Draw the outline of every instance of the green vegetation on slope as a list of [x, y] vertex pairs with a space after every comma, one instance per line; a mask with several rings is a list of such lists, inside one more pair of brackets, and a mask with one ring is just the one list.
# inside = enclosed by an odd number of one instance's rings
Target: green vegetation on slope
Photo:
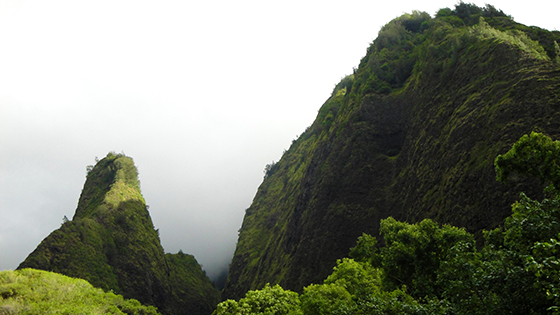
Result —
[[[145, 304], [157, 306], [162, 314], [180, 314], [188, 311], [194, 314], [210, 314], [219, 300], [219, 292], [215, 289], [194, 258], [183, 254], [165, 255], [140, 190], [137, 170], [132, 159], [121, 154], [110, 153], [89, 171], [73, 220], [63, 223], [60, 229], [53, 231], [20, 265], [17, 269], [32, 268], [56, 272], [73, 277], [85, 279], [95, 286], [107, 290], [111, 290], [128, 298], [134, 298]], [[199, 292], [205, 292], [205, 296], [200, 296]]]
[[165, 257], [170, 270], [169, 281], [173, 297], [172, 301], [176, 301], [173, 308], [179, 311], [176, 313], [201, 314], [208, 314], [212, 312], [220, 300], [220, 296], [217, 290], [212, 284], [193, 255], [185, 254], [181, 250], [176, 254], [165, 253]]
[[463, 229], [447, 225], [441, 226], [429, 219], [413, 224], [397, 221], [391, 217], [381, 221], [380, 233], [384, 240], [384, 246], [377, 248], [375, 238], [367, 234], [362, 235], [350, 252], [351, 259], [338, 260], [333, 272], [320, 284], [306, 286], [301, 295], [278, 286], [271, 287], [267, 285], [261, 290], [249, 291], [239, 302], [228, 300], [219, 304], [214, 315], [239, 314], [303, 314], [307, 315], [348, 314], [529, 314], [560, 314], [560, 240], [560, 194], [557, 183], [560, 172], [560, 157], [557, 153], [560, 143], [538, 132], [522, 137], [509, 152], [495, 159], [498, 180], [507, 182], [511, 175], [537, 177], [546, 185], [546, 198], [539, 202], [521, 194], [521, 199], [512, 206], [512, 213], [501, 227], [484, 232], [483, 246], [476, 246], [474, 236]]
[[55, 273], [31, 269], [24, 269], [15, 271], [0, 271], [0, 314], [6, 315], [15, 314], [37, 315], [56, 314], [119, 314], [140, 315], [159, 314], [154, 306], [143, 306], [137, 300], [131, 299], [127, 300], [122, 297], [111, 292], [106, 293], [102, 290], [94, 287], [85, 280], [72, 278]]
[[558, 69], [556, 44], [560, 39], [560, 33], [518, 24], [501, 11], [489, 6], [483, 8], [459, 2], [454, 9], [441, 9], [434, 19], [422, 11], [406, 14], [390, 22], [382, 29], [353, 74], [343, 79], [319, 111], [315, 122], [296, 140], [278, 162], [267, 169], [266, 176], [244, 218], [227, 282], [223, 292], [224, 297], [239, 299], [249, 290], [263, 287], [266, 283], [279, 284], [285, 288], [301, 292], [305, 286], [325, 278], [358, 236], [365, 232], [375, 236], [379, 235], [381, 219], [389, 217], [408, 222], [419, 222], [427, 218], [465, 228], [470, 233], [493, 228], [503, 223], [519, 193], [524, 190], [531, 197], [541, 197], [542, 193], [531, 179], [518, 179], [504, 186], [494, 181], [493, 161], [495, 156], [504, 151], [522, 135], [536, 129], [555, 137], [560, 136], [560, 73]]

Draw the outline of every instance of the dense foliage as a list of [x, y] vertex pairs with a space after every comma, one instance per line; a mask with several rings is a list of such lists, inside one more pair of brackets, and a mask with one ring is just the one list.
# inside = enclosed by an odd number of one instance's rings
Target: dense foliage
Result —
[[140, 191], [137, 170], [132, 159], [122, 154], [110, 153], [93, 167], [88, 169], [88, 175], [73, 219], [64, 221], [60, 229], [53, 231], [17, 268], [32, 268], [51, 271], [86, 280], [96, 287], [113, 291], [127, 298], [134, 298], [145, 304], [157, 306], [162, 314], [180, 314], [187, 312], [194, 314], [210, 314], [219, 300], [219, 292], [214, 287], [193, 256], [182, 254], [164, 254], [158, 234], [154, 227], [145, 202]]
[[484, 233], [483, 245], [477, 249], [474, 236], [462, 229], [447, 225], [441, 226], [429, 219], [413, 224], [396, 221], [393, 217], [382, 220], [380, 232], [385, 244], [378, 250], [375, 237], [364, 233], [350, 252], [351, 258], [340, 259], [333, 271], [322, 283], [307, 286], [301, 295], [275, 286], [249, 292], [240, 302], [229, 300], [218, 305], [215, 315], [236, 314], [480, 314], [531, 314], [560, 313], [560, 260], [557, 255], [560, 250], [560, 196], [556, 183], [560, 168], [559, 141], [553, 141], [545, 135], [534, 132], [522, 137], [509, 152], [496, 158], [495, 163], [499, 181], [507, 181], [510, 175], [539, 177], [547, 186], [547, 197], [539, 202], [522, 194], [503, 226]]
[[105, 314], [154, 315], [159, 314], [154, 306], [143, 306], [137, 300], [124, 298], [111, 292], [106, 293], [102, 290], [94, 287], [85, 280], [72, 278], [55, 273], [30, 269], [24, 269], [15, 271], [0, 271], [0, 314], [8, 315], [13, 314], [39, 315], [58, 314]]
[[165, 253], [165, 258], [170, 271], [169, 276], [170, 293], [173, 298], [168, 299], [169, 308], [175, 310], [175, 313], [182, 314], [209, 314], [213, 311], [220, 300], [220, 296], [218, 291], [212, 284], [193, 255], [186, 254], [180, 251], [176, 254]]
[[216, 311], [212, 314], [246, 314], [265, 315], [269, 314], [282, 315], [289, 315], [301, 314], [300, 307], [301, 302], [297, 293], [285, 290], [278, 285], [271, 287], [267, 284], [262, 290], [256, 290], [247, 292], [246, 297], [237, 302], [232, 300], [228, 300], [219, 304]]
[[558, 69], [560, 32], [521, 25], [503, 12], [489, 5], [483, 7], [461, 2], [452, 9], [442, 9], [433, 17], [426, 13], [415, 11], [397, 18], [383, 27], [354, 72], [341, 80], [319, 111], [315, 122], [295, 140], [279, 161], [265, 167], [265, 178], [245, 215], [223, 295], [227, 298], [239, 299], [249, 290], [261, 288], [268, 282], [301, 293], [307, 285], [323, 280], [363, 232], [378, 238], [381, 232], [381, 220], [391, 216], [399, 221], [417, 223], [427, 218], [445, 224], [464, 227], [468, 233], [476, 233], [476, 239], [482, 240], [481, 229], [491, 230], [502, 224], [511, 211], [511, 205], [522, 191], [537, 201], [544, 196], [535, 179], [516, 177], [505, 185], [494, 181], [494, 158], [507, 150], [521, 136], [536, 130], [558, 138], [560, 134], [560, 73]]

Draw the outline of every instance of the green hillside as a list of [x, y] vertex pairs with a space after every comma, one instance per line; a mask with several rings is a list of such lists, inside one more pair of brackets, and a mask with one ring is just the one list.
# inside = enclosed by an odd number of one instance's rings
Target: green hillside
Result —
[[248, 291], [264, 287], [266, 283], [280, 284], [283, 288], [300, 292], [309, 284], [322, 282], [331, 272], [337, 260], [346, 256], [363, 232], [379, 237], [381, 220], [391, 216], [398, 220], [413, 223], [429, 218], [441, 223], [463, 227], [480, 238], [480, 230], [498, 227], [511, 213], [511, 205], [523, 191], [533, 198], [542, 198], [542, 187], [535, 179], [515, 178], [506, 185], [496, 183], [493, 161], [497, 155], [506, 152], [523, 134], [538, 131], [560, 139], [560, 47], [560, 33], [522, 25], [492, 6], [480, 7], [459, 2], [454, 9], [441, 9], [433, 19], [428, 13], [414, 11], [395, 19], [383, 27], [354, 72], [342, 80], [319, 111], [315, 122], [295, 140], [279, 161], [267, 166], [265, 178], [244, 218], [223, 297], [239, 299]]
[[506, 154], [497, 156], [495, 163], [497, 179], [503, 183], [520, 176], [534, 177], [547, 185], [544, 189], [545, 198], [540, 201], [521, 194], [518, 201], [512, 205], [512, 213], [500, 228], [484, 232], [481, 242], [477, 243], [474, 236], [463, 229], [425, 219], [415, 224], [398, 221], [391, 217], [381, 220], [380, 231], [384, 245], [378, 246], [376, 238], [364, 233], [349, 252], [350, 258], [338, 260], [331, 274], [319, 283], [305, 287], [302, 294], [267, 284], [261, 290], [250, 290], [240, 301], [226, 300], [218, 305], [215, 315], [269, 314], [311, 315], [344, 314], [362, 315], [413, 314], [469, 315], [504, 314], [560, 314], [560, 262], [558, 255], [560, 248], [560, 190], [560, 141], [555, 141], [540, 133], [533, 132], [521, 137]]
[[136, 300], [127, 300], [122, 297], [111, 292], [106, 293], [102, 290], [94, 287], [85, 280], [73, 278], [55, 273], [30, 269], [24, 269], [15, 271], [0, 271], [0, 314], [17, 314], [36, 315], [59, 314], [119, 314], [140, 315], [159, 314], [154, 306], [143, 306]]
[[32, 268], [51, 271], [86, 280], [96, 287], [122, 294], [126, 298], [133, 298], [145, 304], [156, 306], [162, 314], [210, 314], [219, 299], [219, 294], [196, 261], [193, 256], [182, 254], [165, 254], [140, 191], [137, 170], [131, 158], [120, 154], [109, 153], [105, 158], [101, 160], [89, 171], [73, 220], [64, 222], [60, 228], [52, 232], [20, 265], [17, 269]]

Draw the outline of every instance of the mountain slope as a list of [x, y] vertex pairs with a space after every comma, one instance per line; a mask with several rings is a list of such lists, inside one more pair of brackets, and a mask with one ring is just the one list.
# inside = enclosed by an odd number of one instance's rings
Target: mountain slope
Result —
[[[94, 286], [121, 294], [126, 298], [134, 298], [145, 304], [157, 306], [162, 314], [210, 314], [219, 299], [218, 293], [192, 256], [183, 254], [165, 255], [157, 232], [154, 227], [139, 187], [137, 170], [131, 158], [118, 154], [109, 153], [106, 157], [98, 162], [89, 172], [73, 219], [64, 223], [61, 228], [52, 232], [20, 265], [17, 269], [28, 268], [41, 269], [87, 280]], [[205, 292], [203, 297], [198, 296], [198, 292]]]
[[434, 19], [422, 11], [403, 15], [384, 26], [354, 74], [342, 80], [335, 88], [332, 95], [321, 108], [315, 121], [292, 145], [279, 162], [268, 166], [266, 176], [245, 216], [223, 296], [227, 298], [241, 298], [248, 290], [261, 288], [267, 283], [278, 283], [287, 289], [299, 291], [303, 286], [323, 280], [331, 271], [337, 259], [345, 257], [363, 231], [377, 236], [380, 219], [390, 216], [413, 223], [425, 218], [465, 227], [472, 232], [497, 226], [510, 214], [511, 204], [522, 190], [533, 196], [539, 194], [538, 183], [519, 179], [508, 186], [496, 184], [493, 163], [497, 154], [505, 152], [521, 135], [537, 130], [557, 138], [560, 134], [560, 73], [557, 62], [560, 33], [522, 26], [494, 7], [479, 8], [473, 5], [461, 3], [452, 10], [442, 8]]
[[143, 306], [136, 300], [126, 300], [121, 296], [110, 292], [106, 293], [102, 290], [94, 287], [85, 280], [72, 278], [60, 274], [32, 269], [25, 269], [14, 271], [0, 271], [0, 314], [27, 314], [31, 315], [58, 314], [133, 314], [154, 315], [159, 314], [153, 306]]

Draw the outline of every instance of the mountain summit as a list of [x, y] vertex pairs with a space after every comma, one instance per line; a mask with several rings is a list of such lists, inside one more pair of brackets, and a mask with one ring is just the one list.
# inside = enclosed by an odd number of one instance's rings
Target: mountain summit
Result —
[[219, 300], [219, 293], [213, 286], [193, 256], [181, 253], [175, 254], [165, 254], [160, 242], [158, 233], [155, 229], [140, 190], [137, 170], [132, 159], [122, 154], [110, 153], [93, 167], [88, 167], [87, 179], [84, 185], [74, 217], [71, 221], [65, 220], [60, 228], [51, 233], [20, 265], [17, 269], [32, 268], [56, 272], [73, 277], [85, 279], [95, 286], [121, 294], [126, 298], [134, 298], [145, 304], [156, 306], [162, 314], [210, 314]]
[[538, 182], [516, 179], [507, 186], [496, 182], [493, 162], [497, 155], [505, 152], [524, 134], [536, 131], [560, 138], [560, 32], [521, 25], [502, 12], [489, 5], [483, 8], [461, 2], [453, 9], [441, 9], [433, 19], [428, 13], [418, 11], [398, 17], [384, 26], [353, 73], [342, 80], [319, 111], [315, 121], [291, 146], [277, 163], [267, 165], [265, 178], [244, 218], [223, 297], [239, 299], [249, 290], [259, 289], [268, 284], [280, 284], [283, 288], [298, 291], [311, 283], [319, 283], [330, 274], [337, 260], [346, 256], [362, 232], [378, 236], [380, 220], [391, 216], [400, 221], [418, 222], [425, 218], [466, 228], [471, 232], [497, 227], [511, 212], [511, 205], [522, 190], [537, 197], [542, 190]]

